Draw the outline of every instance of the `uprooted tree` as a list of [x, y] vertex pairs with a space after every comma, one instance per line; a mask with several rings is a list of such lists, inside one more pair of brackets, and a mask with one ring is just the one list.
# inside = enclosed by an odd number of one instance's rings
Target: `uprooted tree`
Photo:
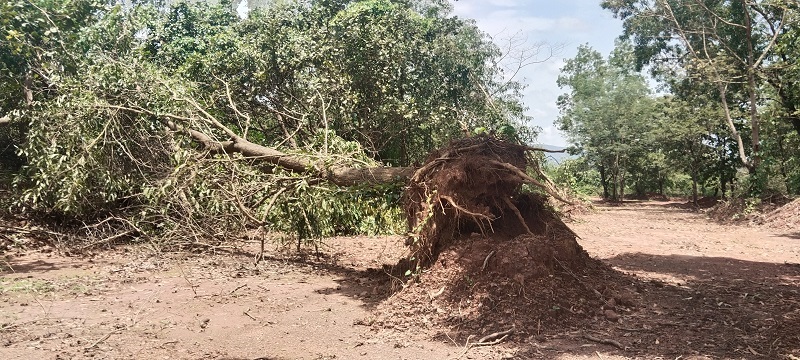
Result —
[[[402, 232], [399, 186], [430, 150], [477, 128], [497, 129], [510, 124], [520, 139], [529, 139], [533, 131], [522, 125], [526, 119], [520, 100], [521, 84], [503, 77], [499, 49], [470, 22], [448, 16], [444, 2], [347, 1], [271, 2], [239, 19], [229, 4], [177, 3], [167, 8], [139, 3], [129, 8], [82, 0], [68, 0], [59, 5], [43, 0], [10, 2], [3, 5], [0, 26], [7, 41], [0, 44], [0, 136], [3, 140], [3, 186], [13, 188], [13, 196], [3, 197], [3, 208], [63, 225], [73, 225], [97, 236], [89, 247], [127, 238], [164, 238], [200, 246], [220, 244], [225, 238], [253, 227], [306, 239], [346, 233]], [[519, 62], [530, 62], [530, 51]]]
[[[0, 198], [1, 207], [50, 227], [46, 234], [72, 248], [87, 249], [125, 240], [146, 240], [155, 246], [220, 248], [238, 236], [287, 237], [301, 246], [303, 242], [337, 234], [409, 232], [410, 268], [442, 266], [441, 254], [457, 250], [468, 258], [460, 264], [470, 277], [485, 276], [482, 286], [497, 284], [495, 300], [535, 286], [553, 294], [538, 305], [549, 310], [563, 291], [578, 288], [579, 296], [596, 296], [580, 279], [594, 264], [547, 202], [550, 197], [561, 198], [537, 166], [537, 150], [523, 145], [534, 131], [526, 128], [519, 84], [502, 75], [498, 48], [470, 22], [448, 17], [441, 1], [276, 1], [240, 20], [228, 6], [179, 3], [166, 10], [154, 6], [110, 7], [87, 0], [65, 0], [61, 7], [45, 0], [1, 4], [0, 25], [9, 41], [0, 43], [0, 136], [15, 152], [3, 151], [3, 192], [10, 187], [12, 196]], [[506, 138], [472, 134], [477, 127], [493, 130]], [[584, 301], [581, 307], [597, 307], [597, 303]]]

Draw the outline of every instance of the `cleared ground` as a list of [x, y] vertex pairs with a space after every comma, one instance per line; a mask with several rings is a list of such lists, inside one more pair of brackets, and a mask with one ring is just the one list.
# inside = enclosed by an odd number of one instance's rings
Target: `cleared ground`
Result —
[[392, 296], [394, 290], [381, 266], [396, 263], [405, 251], [398, 237], [332, 239], [321, 258], [284, 257], [276, 248], [268, 261], [253, 265], [256, 244], [244, 244], [234, 253], [203, 254], [158, 254], [139, 246], [97, 253], [91, 257], [66, 257], [44, 250], [4, 253], [0, 283], [0, 358], [5, 359], [334, 359], [542, 358], [547, 359], [692, 359], [721, 358], [800, 359], [800, 234], [800, 230], [778, 230], [719, 225], [675, 202], [633, 202], [620, 206], [597, 205], [595, 211], [569, 222], [586, 251], [625, 273], [636, 275], [625, 285], [636, 293], [636, 308], [613, 319], [590, 313], [584, 327], [523, 338], [510, 336], [507, 342], [492, 346], [464, 348], [465, 339], [410, 327], [385, 328], [373, 326], [373, 310]]

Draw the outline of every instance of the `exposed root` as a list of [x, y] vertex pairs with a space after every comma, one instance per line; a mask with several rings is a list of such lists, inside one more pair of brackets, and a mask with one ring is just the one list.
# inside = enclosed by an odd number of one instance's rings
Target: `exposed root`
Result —
[[[533, 184], [544, 192], [566, 203], [570, 203], [544, 182], [527, 175], [527, 168], [536, 164], [529, 161], [527, 151], [533, 150], [526, 146], [507, 142], [493, 137], [479, 136], [459, 140], [432, 154], [423, 166], [418, 169], [412, 177], [404, 195], [409, 228], [415, 239], [411, 244], [411, 256], [422, 266], [430, 264], [444, 248], [461, 238], [477, 233], [487, 236], [487, 230], [494, 234], [501, 233], [510, 238], [521, 234], [532, 235], [550, 231], [548, 222], [560, 222], [546, 204], [546, 197], [521, 192], [524, 184]], [[531, 215], [531, 211], [550, 214]]]
[[517, 207], [513, 204], [509, 198], [505, 198], [503, 199], [508, 206], [515, 214], [520, 222], [521, 226], [523, 226], [528, 234], [530, 235], [534, 235], [534, 234], [528, 226], [524, 218]]
[[456, 209], [462, 213], [470, 216], [474, 218], [478, 218], [483, 220], [490, 221], [494, 220], [494, 218], [490, 216], [485, 214], [472, 212], [463, 207], [459, 206], [457, 202], [453, 198], [449, 196], [441, 195], [440, 199], [446, 200], [452, 207]]
[[481, 272], [485, 271], [485, 269], [487, 265], [489, 260], [495, 253], [495, 251], [493, 250], [487, 255], [483, 263], [483, 265], [481, 269]]
[[496, 345], [504, 341], [514, 331], [513, 327], [507, 330], [493, 333], [483, 337], [473, 344], [468, 341], [473, 337], [471, 335], [467, 340], [464, 351], [456, 358], [460, 358], [467, 354], [468, 351], [472, 348], [482, 346], [491, 346]]

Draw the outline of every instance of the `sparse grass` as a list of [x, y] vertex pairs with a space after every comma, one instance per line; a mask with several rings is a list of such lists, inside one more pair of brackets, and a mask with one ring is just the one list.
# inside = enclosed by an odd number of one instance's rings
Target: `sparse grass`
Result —
[[30, 293], [39, 294], [45, 294], [53, 292], [56, 290], [56, 286], [50, 281], [38, 279], [32, 279], [26, 278], [24, 279], [6, 279], [0, 280], [0, 294]]

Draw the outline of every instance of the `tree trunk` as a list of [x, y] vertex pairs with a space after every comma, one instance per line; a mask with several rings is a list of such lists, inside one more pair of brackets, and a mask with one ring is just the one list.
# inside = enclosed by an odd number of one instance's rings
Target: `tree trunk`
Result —
[[609, 191], [607, 175], [605, 170], [605, 166], [601, 165], [600, 167], [599, 165], [599, 170], [601, 177], [601, 184], [603, 188], [603, 198], [608, 200], [610, 196]]
[[255, 161], [272, 164], [297, 173], [308, 173], [317, 178], [327, 180], [339, 186], [350, 186], [362, 184], [382, 184], [400, 181], [406, 181], [414, 175], [416, 168], [412, 167], [378, 167], [356, 168], [341, 166], [326, 167], [323, 160], [313, 161], [307, 157], [299, 155], [287, 154], [275, 149], [250, 142], [246, 139], [237, 135], [214, 120], [210, 121], [212, 125], [226, 132], [230, 139], [226, 141], [218, 141], [204, 133], [196, 130], [183, 127], [173, 120], [187, 120], [179, 116], [164, 114], [157, 114], [149, 110], [113, 105], [104, 105], [103, 108], [110, 108], [134, 112], [140, 114], [147, 114], [155, 117], [170, 130], [186, 134], [203, 146], [204, 150], [211, 154], [227, 153], [226, 154], [238, 153]]
[[797, 117], [793, 116], [789, 118], [795, 130], [800, 137], [800, 117]]
[[614, 162], [612, 169], [613, 191], [613, 202], [620, 202], [619, 193], [619, 187], [618, 189], [619, 183], [620, 174], [619, 159], [619, 154], [616, 154]]
[[726, 197], [727, 180], [724, 176], [724, 175], [720, 177], [720, 185], [722, 194], [722, 198], [725, 199]]
[[23, 82], [23, 91], [25, 99], [26, 106], [31, 106], [33, 103], [33, 80], [30, 74], [27, 74], [24, 79]]
[[732, 136], [737, 142], [739, 156], [742, 163], [749, 171], [752, 171], [753, 165], [748, 159], [745, 152], [744, 145], [741, 135], [736, 128], [732, 118], [728, 104], [726, 90], [727, 92], [727, 84], [718, 83], [718, 88], [720, 92], [720, 96], [723, 110], [725, 114], [725, 118]]
[[749, 105], [751, 125], [751, 137], [752, 151], [751, 155], [752, 173], [755, 173], [760, 165], [761, 160], [760, 149], [760, 122], [758, 116], [755, 71], [755, 64], [753, 44], [753, 32], [750, 14], [747, 1], [743, 1], [744, 10], [745, 24], [747, 31], [746, 41], [747, 47], [747, 70], [748, 84], [747, 89], [749, 97]]
[[404, 181], [410, 178], [416, 169], [412, 167], [380, 167], [356, 168], [337, 166], [326, 168], [322, 162], [313, 162], [307, 158], [302, 156], [286, 154], [277, 150], [260, 145], [252, 143], [242, 138], [235, 138], [229, 141], [221, 142], [211, 142], [204, 140], [195, 132], [194, 138], [205, 145], [210, 152], [238, 153], [256, 160], [273, 164], [295, 172], [302, 173], [311, 172], [316, 176], [330, 181], [336, 185], [345, 186], [351, 186], [361, 184], [375, 184], [388, 183], [396, 181]]
[[699, 205], [698, 204], [698, 195], [697, 176], [697, 172], [696, 167], [693, 167], [691, 172], [692, 186], [692, 201], [695, 206]]
[[619, 201], [618, 196], [618, 174], [614, 173], [612, 173], [612, 190], [611, 199], [614, 203]]
[[619, 179], [620, 179], [619, 188], [620, 196], [619, 194], [619, 199], [621, 202], [624, 201], [625, 189], [625, 175], [626, 175], [624, 170], [620, 170], [620, 174]]

